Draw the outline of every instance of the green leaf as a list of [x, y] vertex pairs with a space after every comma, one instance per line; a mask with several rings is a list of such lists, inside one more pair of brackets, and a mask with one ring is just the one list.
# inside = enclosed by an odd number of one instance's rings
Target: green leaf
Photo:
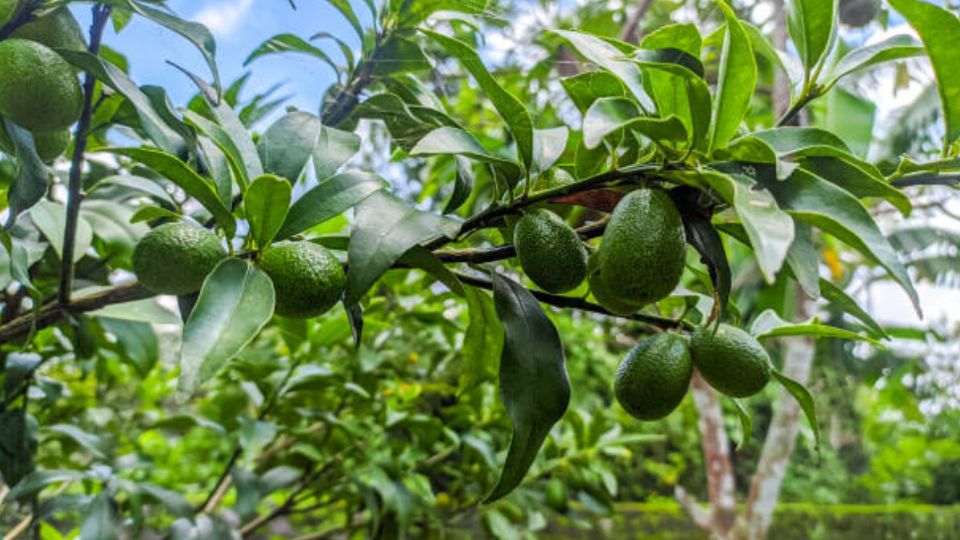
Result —
[[838, 0], [790, 0], [787, 15], [788, 30], [805, 68], [807, 80], [810, 80], [812, 73], [821, 63], [829, 52], [836, 38], [837, 30], [837, 20]]
[[462, 364], [457, 392], [461, 394], [470, 392], [478, 388], [480, 384], [493, 379], [497, 372], [497, 366], [503, 347], [504, 336], [502, 326], [497, 316], [492, 298], [480, 289], [468, 287], [465, 290], [470, 322], [465, 330], [462, 348]]
[[149, 97], [131, 80], [127, 74], [109, 62], [86, 52], [61, 49], [57, 52], [71, 64], [94, 75], [98, 79], [126, 98], [133, 107], [147, 136], [160, 148], [171, 154], [180, 154], [186, 147], [186, 143], [176, 130], [172, 129], [155, 109]]
[[[67, 219], [66, 212], [66, 207], [62, 204], [43, 199], [30, 210], [30, 216], [34, 223], [47, 239], [62, 261], [65, 228]], [[74, 264], [85, 255], [92, 242], [93, 232], [89, 224], [80, 216], [76, 222], [75, 241], [73, 256]]]
[[840, 79], [846, 76], [883, 63], [917, 57], [925, 55], [925, 51], [922, 46], [918, 46], [913, 37], [906, 35], [897, 35], [875, 44], [854, 49], [845, 55], [837, 64], [833, 71], [833, 79], [827, 86], [832, 86]]
[[957, 68], [960, 64], [960, 49], [956, 45], [957, 36], [960, 35], [960, 19], [951, 12], [934, 4], [919, 0], [890, 0], [890, 5], [904, 16], [907, 21], [917, 32], [923, 42], [934, 69], [946, 126], [946, 146], [960, 139], [960, 72]]
[[624, 129], [630, 129], [638, 132], [658, 143], [679, 143], [687, 140], [687, 134], [683, 124], [677, 117], [659, 118], [641, 116], [641, 112], [633, 102], [624, 98], [599, 98], [588, 110], [583, 121], [583, 131], [584, 143], [589, 150], [598, 147], [606, 136]]
[[182, 347], [180, 353], [180, 374], [177, 395], [180, 400], [187, 398], [200, 386], [212, 378], [226, 363], [240, 352], [259, 332], [272, 316], [274, 305], [274, 289], [269, 277], [248, 261], [230, 258], [221, 262], [205, 280], [198, 299], [184, 328]]
[[793, 220], [778, 204], [769, 190], [758, 186], [754, 180], [743, 174], [728, 175], [706, 170], [695, 172], [670, 172], [666, 175], [691, 186], [715, 191], [726, 203], [732, 205], [743, 224], [755, 252], [760, 269], [766, 280], [771, 283], [782, 266], [794, 237], [794, 227]]
[[309, 190], [292, 205], [282, 226], [274, 237], [284, 239], [302, 232], [342, 213], [388, 185], [385, 180], [374, 174], [356, 171], [357, 172], [345, 172], [328, 178]]
[[319, 59], [331, 67], [335, 73], [340, 73], [337, 64], [322, 50], [312, 45], [303, 39], [293, 34], [287, 33], [283, 33], [271, 37], [263, 42], [244, 60], [243, 64], [244, 68], [257, 59], [264, 56], [274, 54], [291, 52], [302, 53]]
[[[180, 325], [181, 321], [178, 315], [159, 304], [154, 297], [141, 300], [113, 304], [89, 313], [94, 316], [129, 321], [135, 321], [156, 324]], [[79, 298], [107, 289], [99, 286], [86, 288], [75, 291], [75, 296]]]
[[749, 108], [757, 80], [757, 67], [750, 39], [741, 25], [732, 8], [727, 4], [727, 0], [716, 0], [726, 20], [725, 38], [721, 56], [716, 95], [713, 113], [709, 149], [721, 148], [737, 134], [741, 121]]
[[113, 500], [108, 492], [102, 492], [95, 496], [84, 512], [84, 519], [80, 528], [80, 539], [114, 540], [118, 538], [117, 534], [118, 528], [115, 522], [115, 512]]
[[552, 427], [564, 414], [569, 404], [571, 392], [565, 366], [564, 352], [558, 332], [531, 292], [509, 279], [494, 272], [493, 277], [494, 302], [497, 314], [504, 328], [504, 343], [500, 365], [500, 394], [510, 418], [513, 430], [510, 446], [498, 483], [483, 502], [490, 503], [505, 496], [520, 484]]
[[193, 197], [211, 213], [217, 222], [224, 230], [229, 239], [234, 235], [236, 228], [236, 223], [230, 211], [221, 200], [210, 182], [199, 175], [185, 163], [176, 157], [159, 150], [148, 148], [109, 148], [104, 151], [126, 156], [149, 167], [183, 189], [189, 195]]
[[520, 100], [503, 89], [497, 81], [488, 71], [475, 48], [463, 42], [432, 31], [421, 30], [428, 36], [437, 42], [450, 54], [457, 58], [472, 75], [508, 126], [516, 142], [521, 160], [526, 168], [530, 169], [533, 159], [533, 125], [530, 115]]
[[780, 206], [792, 215], [836, 237], [884, 267], [909, 295], [918, 314], [922, 313], [917, 293], [907, 272], [894, 250], [864, 206], [853, 195], [825, 180], [799, 168], [787, 181], [767, 181], [762, 184], [773, 193]]
[[821, 324], [815, 319], [799, 323], [792, 323], [784, 320], [771, 308], [761, 313], [752, 323], [750, 331], [757, 339], [765, 339], [792, 336], [807, 336], [815, 338], [831, 338], [856, 341], [865, 341], [875, 346], [882, 347], [881, 343], [874, 339], [848, 330]]
[[886, 200], [906, 216], [912, 211], [912, 205], [909, 198], [900, 190], [890, 185], [879, 171], [874, 167], [850, 156], [834, 157], [813, 157], [800, 158], [799, 162], [802, 168], [842, 188], [859, 198], [874, 197]]
[[198, 138], [198, 145], [199, 153], [198, 157], [206, 169], [215, 186], [216, 191], [223, 204], [232, 206], [233, 195], [234, 191], [233, 187], [234, 183], [231, 165], [226, 155], [217, 145], [207, 138]]
[[348, 162], [360, 150], [361, 138], [354, 133], [337, 129], [327, 126], [323, 126], [318, 135], [312, 156], [313, 163], [317, 180], [323, 180], [329, 178], [335, 174], [339, 168]]
[[47, 469], [45, 470], [36, 470], [24, 477], [15, 485], [12, 488], [8, 494], [8, 498], [12, 500], [27, 499], [38, 493], [51, 484], [65, 482], [73, 482], [82, 479], [85, 475], [82, 471], [62, 469]]
[[169, 490], [153, 484], [141, 482], [137, 484], [137, 489], [150, 498], [162, 503], [174, 516], [181, 517], [188, 517], [193, 515], [193, 506], [181, 495], [175, 491]]
[[820, 445], [820, 433], [816, 416], [814, 399], [806, 388], [801, 384], [789, 378], [777, 370], [773, 370], [773, 375], [778, 381], [797, 401], [800, 405], [812, 429], [815, 440], [815, 447], [818, 453]]
[[378, 47], [369, 61], [373, 67], [372, 71], [374, 75], [381, 77], [406, 72], [427, 70], [431, 68], [430, 62], [419, 45], [413, 40], [400, 36], [394, 36]]
[[819, 255], [814, 244], [812, 229], [809, 225], [794, 218], [795, 232], [794, 239], [787, 254], [786, 262], [794, 277], [809, 298], [820, 298]]
[[163, 202], [174, 205], [174, 201], [170, 194], [160, 185], [155, 181], [151, 179], [134, 175], [121, 174], [108, 176], [99, 180], [86, 191], [90, 194], [106, 186], [119, 186], [129, 190], [136, 191], [153, 197]]
[[533, 165], [534, 169], [540, 172], [546, 171], [556, 163], [562, 156], [566, 148], [569, 137], [569, 130], [566, 126], [547, 129], [536, 129], [534, 132], [534, 150]]
[[383, 191], [377, 191], [362, 201], [357, 209], [348, 251], [349, 266], [347, 276], [345, 302], [348, 306], [357, 304], [361, 298], [380, 277], [411, 248], [426, 241], [443, 236], [450, 238], [456, 235], [459, 226], [440, 217], [413, 208], [391, 194]]
[[[34, 469], [34, 455], [37, 445], [35, 436], [36, 424], [32, 417], [28, 418], [25, 409], [10, 407], [0, 413], [0, 471], [3, 475], [5, 484], [16, 487], [9, 493], [11, 500], [15, 500], [24, 489], [22, 479], [36, 476]], [[5, 368], [5, 386], [4, 393], [5, 399], [13, 388], [12, 362], [8, 359]]]
[[674, 49], [686, 52], [690, 56], [697, 58], [701, 57], [702, 39], [701, 34], [695, 25], [688, 23], [684, 24], [670, 24], [656, 29], [644, 36], [640, 44], [641, 49]]
[[731, 270], [722, 239], [708, 216], [700, 212], [696, 201], [700, 191], [686, 187], [679, 187], [668, 192], [680, 211], [684, 225], [687, 241], [701, 255], [701, 261], [707, 266], [717, 299], [715, 316], [722, 316], [728, 303], [732, 285]]
[[[395, 144], [401, 148], [408, 151], [422, 138], [435, 129], [444, 126], [459, 127], [457, 123], [442, 112], [431, 109], [409, 105], [402, 100], [397, 94], [385, 93], [372, 96], [362, 103], [358, 105], [353, 114], [357, 118], [377, 119], [385, 124]], [[432, 113], [423, 114], [426, 110]]]
[[453, 191], [443, 209], [443, 214], [446, 215], [454, 212], [458, 209], [468, 200], [473, 188], [475, 178], [470, 160], [461, 156], [455, 156], [457, 172], [455, 178], [455, 182]]
[[581, 113], [585, 113], [590, 106], [599, 98], [608, 97], [621, 97], [625, 95], [624, 86], [617, 77], [605, 71], [588, 71], [569, 77], [560, 80], [567, 94]]
[[866, 157], [873, 142], [873, 132], [877, 106], [873, 101], [848, 91], [841, 87], [834, 87], [826, 96], [826, 114], [816, 118], [818, 123], [846, 141], [856, 155]]
[[733, 404], [741, 425], [741, 438], [735, 449], [740, 450], [752, 436], [752, 419], [749, 412], [739, 400], [732, 398], [729, 399]]
[[362, 42], [364, 41], [364, 31], [359, 19], [351, 6], [349, 0], [326, 0], [327, 2], [341, 13], [355, 31]]
[[824, 299], [828, 301], [829, 305], [851, 315], [859, 320], [878, 336], [889, 339], [889, 335], [877, 322], [873, 317], [859, 306], [854, 299], [847, 295], [845, 291], [828, 280], [821, 279], [819, 287]]
[[291, 184], [283, 178], [271, 175], [262, 175], [252, 182], [245, 193], [243, 202], [245, 214], [249, 224], [251, 234], [257, 246], [261, 248], [269, 246], [285, 221], [290, 207], [291, 193]]
[[451, 272], [435, 254], [422, 246], [414, 246], [401, 257], [400, 262], [402, 265], [420, 269], [432, 276], [458, 296], [465, 297], [466, 295], [465, 288], [453, 272]]
[[462, 129], [451, 127], [441, 127], [432, 131], [422, 138], [409, 152], [409, 156], [424, 156], [449, 154], [462, 155], [480, 161], [492, 164], [504, 170], [510, 177], [517, 178], [522, 174], [519, 164], [514, 161], [486, 151], [472, 134]]
[[[692, 135], [691, 140], [694, 146], [699, 149], [704, 149], [709, 132], [712, 113], [712, 99], [709, 88], [702, 77], [704, 69], [698, 58], [692, 56], [684, 51], [672, 48], [663, 48], [654, 50], [639, 50], [634, 58], [642, 70], [656, 102], [659, 115], [664, 118], [674, 115], [680, 118], [687, 130]], [[696, 34], [696, 46], [699, 47], [699, 34]], [[682, 41], [685, 37], [681, 36], [677, 38]]]
[[59, 424], [43, 428], [44, 433], [48, 434], [46, 438], [53, 438], [64, 437], [73, 440], [76, 444], [90, 452], [94, 457], [102, 459], [106, 458], [106, 447], [104, 441], [99, 437], [83, 430], [77, 426], [69, 424]]
[[6, 227], [11, 227], [20, 213], [32, 207], [43, 198], [47, 191], [50, 175], [50, 171], [37, 154], [32, 135], [28, 132], [6, 119], [1, 119], [0, 124], [0, 129], [6, 128], [7, 133], [13, 143], [17, 161], [16, 175], [12, 181], [6, 196], [9, 209]]
[[202, 24], [196, 22], [184, 20], [169, 13], [146, 5], [142, 1], [128, 0], [128, 4], [140, 15], [182, 36], [192, 43], [201, 53], [214, 78], [214, 85], [218, 92], [221, 86], [219, 71], [216, 64], [216, 42], [211, 32]]
[[612, 44], [599, 37], [576, 31], [554, 29], [550, 30], [562, 37], [575, 49], [589, 61], [617, 76], [620, 80], [631, 92], [645, 112], [653, 111], [655, 107], [653, 102], [643, 86], [641, 72], [638, 66], [627, 59], [625, 53]]
[[101, 318], [100, 323], [104, 330], [114, 336], [123, 351], [123, 358], [135, 371], [142, 378], [147, 377], [159, 359], [159, 342], [152, 326], [148, 323], [122, 320], [109, 318]]
[[755, 132], [750, 135], [768, 143], [779, 155], [830, 155], [830, 151], [839, 151], [849, 154], [853, 154], [847, 144], [839, 137], [823, 129], [808, 127], [789, 127], [776, 128]]

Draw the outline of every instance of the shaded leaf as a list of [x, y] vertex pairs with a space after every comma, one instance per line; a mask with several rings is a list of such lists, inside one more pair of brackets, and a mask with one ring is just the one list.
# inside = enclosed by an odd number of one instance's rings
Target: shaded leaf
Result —
[[606, 136], [624, 129], [630, 129], [640, 133], [658, 143], [672, 142], [677, 143], [687, 141], [687, 134], [683, 124], [677, 117], [661, 118], [643, 116], [633, 102], [624, 98], [600, 98], [594, 102], [585, 115], [583, 123], [583, 131], [584, 143], [589, 150], [598, 147]]
[[655, 105], [644, 88], [639, 67], [627, 59], [625, 53], [612, 44], [599, 37], [576, 31], [551, 29], [551, 31], [561, 36], [575, 49], [589, 61], [617, 76], [620, 80], [630, 91], [637, 100], [643, 110], [649, 113], [655, 109]]
[[566, 371], [564, 353], [558, 332], [533, 295], [529, 291], [510, 279], [494, 273], [492, 277], [496, 312], [504, 328], [504, 342], [500, 365], [500, 394], [510, 418], [513, 430], [510, 446], [499, 480], [491, 493], [485, 498], [484, 503], [490, 503], [505, 496], [520, 484], [553, 426], [565, 413], [570, 401], [570, 386]]
[[777, 370], [772, 371], [774, 376], [778, 381], [799, 403], [812, 429], [815, 440], [815, 448], [819, 454], [820, 434], [816, 416], [814, 399], [803, 385], [789, 378]]
[[84, 519], [80, 528], [80, 538], [84, 540], [113, 540], [118, 538], [117, 533], [118, 529], [117, 525], [113, 500], [108, 492], [102, 492], [94, 497], [84, 513]]
[[306, 192], [291, 207], [282, 226], [274, 237], [284, 239], [304, 231], [338, 215], [358, 204], [372, 194], [387, 186], [387, 182], [379, 176], [367, 172], [352, 171], [338, 174], [323, 181]]
[[456, 171], [454, 188], [443, 210], [444, 215], [452, 213], [461, 207], [468, 199], [472, 191], [475, 180], [471, 162], [466, 158], [461, 156], [455, 156], [456, 166]]
[[[34, 223], [47, 239], [61, 260], [63, 256], [63, 247], [67, 216], [66, 207], [62, 204], [43, 199], [30, 209], [30, 216]], [[90, 246], [93, 238], [93, 231], [85, 219], [78, 217], [75, 230], [73, 259], [74, 263], [83, 257]]]
[[741, 427], [741, 438], [738, 442], [736, 448], [738, 450], [742, 449], [746, 443], [752, 437], [752, 419], [749, 412], [739, 400], [730, 397], [730, 401], [734, 404], [734, 408], [737, 414]]
[[490, 163], [506, 171], [511, 176], [515, 178], [519, 177], [521, 172], [519, 164], [506, 158], [490, 153], [483, 148], [473, 135], [466, 131], [455, 127], [441, 127], [432, 131], [422, 138], [410, 151], [410, 156], [422, 156], [451, 154], [462, 155], [480, 161]]
[[828, 301], [830, 305], [838, 309], [855, 317], [863, 323], [879, 337], [889, 338], [889, 334], [875, 321], [871, 315], [864, 310], [849, 296], [839, 287], [829, 281], [820, 279], [820, 290], [824, 299]]
[[213, 377], [219, 369], [243, 349], [272, 317], [274, 305], [274, 289], [269, 277], [263, 272], [247, 261], [229, 258], [221, 262], [206, 279], [197, 301], [184, 328], [182, 347], [180, 353], [180, 375], [178, 389], [178, 399], [187, 398], [198, 387]]
[[273, 54], [292, 52], [305, 54], [319, 59], [331, 67], [335, 73], [339, 73], [338, 65], [322, 50], [299, 37], [290, 33], [283, 33], [271, 37], [263, 42], [244, 60], [243, 65], [247, 66], [255, 60], [261, 57]]
[[13, 145], [17, 159], [16, 175], [11, 182], [6, 194], [7, 204], [9, 208], [6, 227], [11, 227], [22, 212], [32, 207], [43, 198], [47, 191], [50, 175], [50, 171], [38, 156], [32, 135], [27, 131], [6, 119], [0, 119], [0, 129], [5, 129]]

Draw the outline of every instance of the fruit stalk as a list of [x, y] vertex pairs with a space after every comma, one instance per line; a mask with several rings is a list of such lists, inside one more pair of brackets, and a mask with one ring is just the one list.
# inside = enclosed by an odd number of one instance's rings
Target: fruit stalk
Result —
[[[83, 108], [75, 133], [75, 145], [71, 160], [69, 179], [64, 241], [62, 254], [58, 301], [62, 307], [70, 303], [74, 274], [74, 265], [75, 239], [81, 201], [82, 167], [87, 146], [87, 135], [90, 127], [93, 105], [93, 97], [96, 79], [89, 71], [85, 76], [83, 88]], [[90, 31], [90, 39], [89, 52], [94, 56], [98, 55], [103, 33], [113, 7], [96, 3], [92, 8], [93, 15]]]

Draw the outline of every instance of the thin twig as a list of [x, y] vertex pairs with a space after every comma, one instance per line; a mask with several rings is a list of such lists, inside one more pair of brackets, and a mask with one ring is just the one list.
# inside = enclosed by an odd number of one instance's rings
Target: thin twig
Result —
[[945, 174], [928, 173], [908, 176], [892, 181], [891, 185], [898, 188], [919, 186], [924, 185], [938, 185], [951, 186], [960, 185], [960, 174]]
[[[71, 162], [66, 210], [66, 220], [62, 253], [58, 301], [62, 306], [70, 302], [74, 273], [74, 254], [76, 246], [76, 233], [82, 196], [82, 168], [87, 146], [87, 137], [91, 122], [96, 79], [91, 72], [86, 72], [83, 88], [83, 108], [75, 133], [75, 144]], [[94, 4], [93, 15], [90, 31], [90, 43], [88, 49], [93, 56], [98, 55], [104, 29], [108, 21], [112, 8], [101, 4]]]
[[619, 35], [619, 40], [632, 43], [637, 40], [639, 25], [653, 4], [653, 0], [644, 0], [630, 16]]

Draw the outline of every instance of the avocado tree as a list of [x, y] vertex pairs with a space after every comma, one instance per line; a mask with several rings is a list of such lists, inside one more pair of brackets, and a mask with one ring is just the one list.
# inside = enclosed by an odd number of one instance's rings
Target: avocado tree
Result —
[[[616, 473], [597, 459], [624, 454], [652, 437], [611, 425], [608, 400], [576, 397], [578, 385], [614, 399], [638, 421], [665, 418], [685, 399], [692, 382], [710, 467], [727, 452], [717, 392], [729, 398], [749, 439], [751, 416], [738, 399], [755, 395], [775, 379], [820, 440], [813, 399], [788, 364], [771, 361], [769, 340], [831, 338], [876, 344], [888, 335], [839, 285], [820, 275], [818, 245], [840, 243], [902, 288], [916, 312], [922, 311], [908, 270], [866, 206], [880, 204], [909, 215], [912, 189], [955, 183], [960, 169], [960, 77], [950, 38], [960, 35], [960, 19], [947, 9], [919, 0], [890, 0], [918, 33], [846, 52], [837, 44], [838, 2], [791, 1], [786, 20], [793, 55], [720, 0], [705, 25], [671, 23], [640, 37], [632, 17], [619, 40], [583, 29], [551, 28], [528, 45], [577, 65], [550, 91], [553, 63], [542, 61], [528, 74], [497, 70], [478, 52], [485, 18], [498, 19], [500, 6], [481, 0], [368, 0], [360, 6], [329, 0], [357, 32], [359, 52], [338, 36], [316, 34], [337, 48], [339, 59], [304, 36], [280, 34], [255, 47], [247, 62], [268, 62], [273, 54], [305, 54], [333, 67], [339, 81], [321, 94], [319, 114], [279, 107], [267, 94], [242, 102], [243, 80], [223, 86], [211, 32], [151, 1], [94, 1], [86, 37], [63, 2], [0, 1], [0, 144], [5, 195], [3, 324], [2, 499], [15, 513], [11, 539], [31, 529], [51, 535], [73, 522], [83, 538], [111, 538], [152, 528], [185, 538], [252, 536], [282, 518], [312, 538], [340, 535], [403, 536], [465, 526], [481, 507], [484, 525], [496, 535], [518, 521], [535, 530], [544, 515], [524, 508], [528, 502], [569, 514], [566, 498], [575, 487], [585, 505], [606, 505], [617, 486]], [[889, 62], [928, 56], [936, 76], [944, 129], [939, 158], [904, 157], [890, 167], [870, 163], [838, 134], [797, 121], [844, 78]], [[108, 23], [121, 32], [133, 16], [160, 24], [197, 46], [210, 73], [181, 72], [197, 86], [197, 98], [178, 107], [159, 86], [137, 86], [122, 54], [101, 43]], [[813, 318], [795, 321], [736, 302], [731, 269], [751, 264], [771, 289], [785, 282], [856, 321], [845, 328]], [[590, 367], [564, 361], [594, 327], [628, 337], [632, 346], [615, 377], [598, 390]], [[757, 527], [739, 528], [731, 487], [710, 476], [711, 516], [686, 506], [716, 538], [764, 536], [771, 509]], [[197, 477], [157, 480], [149, 468], [162, 446], [165, 460], [197, 463]], [[778, 76], [792, 92], [781, 115], [765, 91]], [[91, 387], [67, 394], [59, 380], [79, 375]], [[177, 368], [159, 369], [155, 360], [169, 350]], [[108, 441], [91, 431], [98, 423], [116, 432]], [[74, 419], [92, 407], [97, 413], [89, 426]], [[414, 371], [421, 355], [433, 357], [427, 370]], [[157, 430], [179, 434], [167, 446]], [[314, 9], [295, 1], [279, 9]], [[600, 346], [575, 354], [610, 354]], [[202, 437], [182, 426], [214, 430]], [[643, 2], [638, 17], [657, 4]]]

